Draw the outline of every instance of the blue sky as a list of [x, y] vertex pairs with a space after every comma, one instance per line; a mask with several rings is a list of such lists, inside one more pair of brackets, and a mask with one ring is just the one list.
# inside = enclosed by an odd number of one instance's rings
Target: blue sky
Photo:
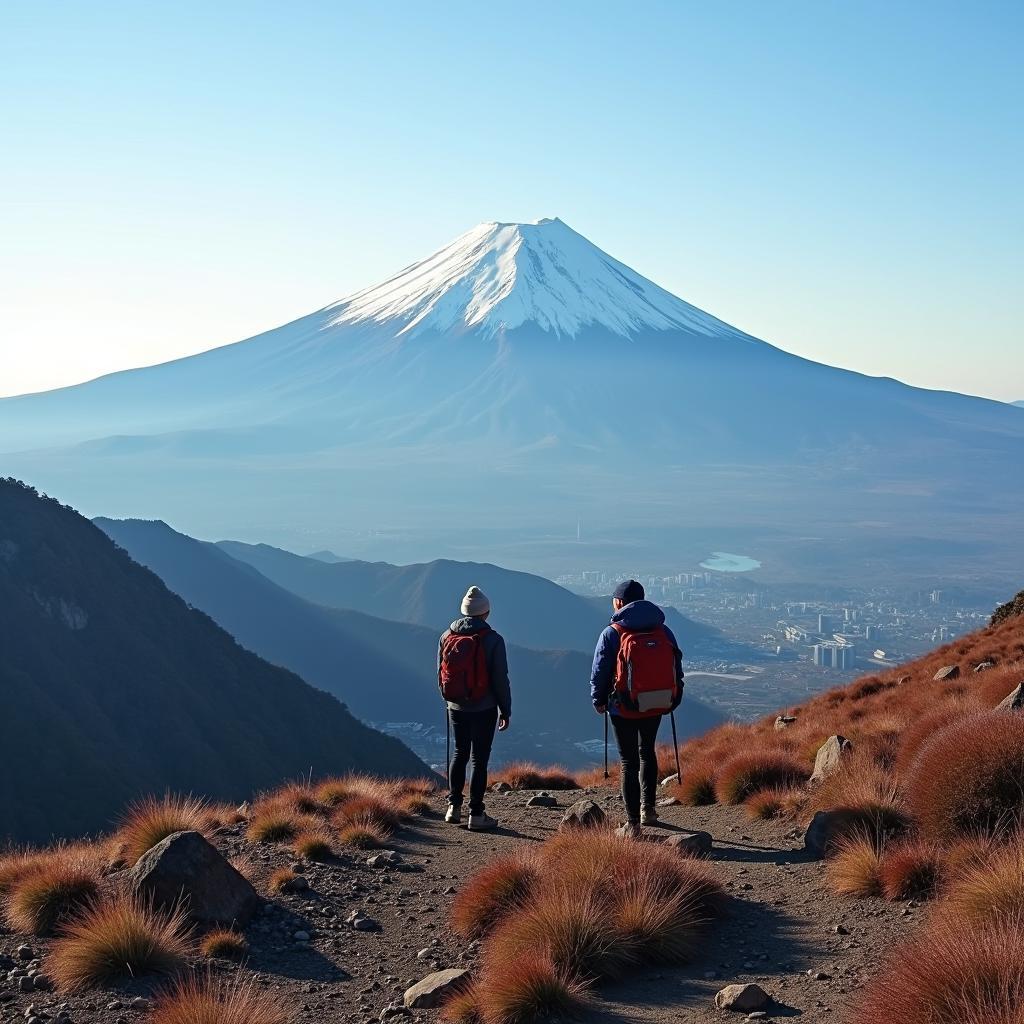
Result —
[[738, 2], [365, 3], [62, 3], [9, 1], [0, 6], [0, 309], [0, 395], [41, 389], [238, 340], [315, 309], [417, 260], [480, 220], [527, 220], [557, 215], [617, 257], [694, 304], [790, 351], [864, 372], [1005, 399], [1024, 398], [1021, 322], [1024, 223], [1021, 52], [1024, 5], [1013, 3]]

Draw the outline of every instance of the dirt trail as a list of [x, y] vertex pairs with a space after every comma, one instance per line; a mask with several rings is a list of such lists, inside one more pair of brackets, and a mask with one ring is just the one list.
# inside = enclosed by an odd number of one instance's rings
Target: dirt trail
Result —
[[[555, 832], [565, 805], [589, 795], [618, 819], [620, 802], [610, 790], [558, 793], [558, 808], [526, 808], [530, 792], [490, 796], [488, 809], [502, 821], [499, 832], [481, 835], [442, 822], [438, 812], [395, 836], [391, 847], [403, 856], [405, 870], [369, 868], [363, 854], [347, 855], [328, 865], [305, 864], [309, 892], [276, 897], [247, 931], [252, 950], [245, 966], [217, 964], [213, 971], [256, 973], [259, 983], [283, 991], [297, 1011], [296, 1022], [377, 1021], [383, 1009], [399, 1001], [405, 988], [437, 967], [472, 966], [473, 956], [447, 929], [447, 911], [454, 889], [488, 859], [525, 843], [540, 842]], [[591, 1020], [700, 1022], [744, 1017], [714, 1009], [713, 994], [727, 983], [756, 981], [778, 1001], [768, 1018], [798, 1017], [807, 1022], [840, 1020], [853, 993], [875, 971], [880, 955], [909, 930], [922, 912], [910, 905], [836, 899], [824, 886], [824, 866], [804, 856], [801, 840], [781, 825], [748, 821], [740, 808], [663, 808], [663, 827], [647, 830], [655, 837], [677, 829], [710, 831], [716, 842], [712, 862], [731, 895], [727, 916], [713, 926], [697, 959], [686, 967], [644, 969], [633, 979], [597, 988]], [[72, 1021], [129, 1022], [145, 1015], [129, 1006], [132, 995], [151, 995], [156, 986], [142, 979], [119, 991], [69, 998], [50, 993], [21, 994], [16, 982], [6, 981], [0, 973], [0, 1020], [23, 1019], [30, 1003], [54, 1015], [63, 1003]], [[238, 827], [223, 830], [215, 840], [226, 853], [247, 852], [256, 859], [259, 880], [281, 865], [295, 862], [285, 849], [251, 847]], [[0, 953], [17, 960], [17, 948], [25, 942], [44, 955], [47, 942], [2, 932]], [[381, 923], [379, 932], [354, 932], [344, 924], [347, 915], [359, 908]], [[417, 1019], [433, 1020], [433, 1012], [422, 1011]]]

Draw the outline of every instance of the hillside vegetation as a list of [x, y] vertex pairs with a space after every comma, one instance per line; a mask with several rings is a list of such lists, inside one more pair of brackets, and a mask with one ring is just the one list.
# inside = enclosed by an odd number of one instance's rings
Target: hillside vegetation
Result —
[[3, 694], [0, 739], [5, 769], [0, 775], [1, 834], [19, 840], [43, 840], [55, 835], [72, 836], [104, 827], [131, 799], [170, 788], [204, 793], [215, 799], [240, 799], [256, 788], [305, 773], [332, 774], [358, 767], [383, 775], [427, 775], [427, 769], [404, 745], [361, 724], [334, 698], [248, 652], [203, 613], [191, 608], [79, 514], [10, 479], [0, 482], [0, 688]]

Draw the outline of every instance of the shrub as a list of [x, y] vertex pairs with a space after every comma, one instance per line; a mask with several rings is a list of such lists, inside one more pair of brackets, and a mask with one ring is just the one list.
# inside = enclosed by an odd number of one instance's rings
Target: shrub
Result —
[[317, 793], [307, 784], [299, 782], [293, 782], [282, 787], [273, 793], [267, 798], [267, 802], [273, 803], [289, 808], [299, 815], [313, 816], [325, 814], [327, 809], [319, 798]]
[[892, 844], [885, 850], [879, 870], [882, 894], [889, 900], [926, 899], [932, 898], [940, 888], [944, 868], [942, 850], [933, 843], [920, 839], [904, 839]]
[[900, 775], [905, 776], [909, 773], [921, 748], [939, 732], [974, 713], [978, 709], [959, 700], [930, 710], [916, 718], [910, 723], [902, 735], [896, 760], [896, 769]]
[[875, 979], [869, 983], [851, 1018], [862, 1024], [1008, 1024], [1020, 1020], [1020, 1008], [1024, 998], [1024, 931], [1018, 921], [1003, 920], [978, 928], [962, 928], [940, 916], [927, 925], [915, 938], [897, 949]]
[[833, 812], [832, 841], [857, 834], [871, 835], [880, 845], [888, 836], [902, 834], [910, 827], [910, 819], [905, 808], [902, 795], [891, 773], [881, 768], [867, 753], [858, 751], [843, 761], [839, 769], [811, 791], [806, 809], [808, 815], [821, 810]]
[[330, 838], [320, 830], [315, 832], [304, 832], [297, 837], [294, 844], [294, 851], [296, 855], [314, 861], [326, 861], [334, 855]]
[[47, 972], [60, 990], [69, 992], [102, 985], [125, 976], [135, 977], [145, 973], [174, 973], [184, 966], [188, 952], [184, 909], [165, 915], [130, 898], [121, 896], [113, 900], [95, 903], [63, 926], [60, 937], [53, 942]]
[[276, 993], [258, 987], [252, 982], [216, 982], [211, 979], [191, 978], [182, 982], [158, 999], [149, 1020], [150, 1024], [289, 1024], [294, 1016]]
[[992, 834], [1007, 830], [1018, 823], [1024, 810], [1024, 716], [995, 712], [987, 712], [971, 716], [942, 730], [925, 744], [916, 758], [907, 783], [909, 804], [924, 833], [935, 841], [947, 841], [976, 832]]
[[226, 929], [219, 929], [207, 933], [200, 942], [200, 951], [208, 958], [230, 960], [241, 960], [247, 955], [249, 947], [245, 936], [237, 932]]
[[997, 917], [1024, 921], [1024, 848], [1017, 842], [990, 853], [986, 862], [974, 865], [952, 880], [947, 895], [947, 906], [956, 920], [974, 923]]
[[474, 985], [467, 989], [457, 992], [444, 1003], [439, 1012], [440, 1019], [451, 1024], [481, 1024], [482, 1020], [479, 1004], [479, 997]]
[[402, 819], [402, 814], [394, 801], [373, 795], [347, 797], [333, 812], [332, 820], [340, 828], [355, 824], [372, 826], [382, 831], [389, 832], [399, 825]]
[[275, 870], [268, 879], [267, 886], [269, 892], [276, 894], [288, 891], [290, 886], [298, 876], [290, 867], [283, 867]]
[[683, 804], [689, 806], [706, 806], [716, 803], [715, 787], [716, 765], [711, 759], [701, 759], [694, 762], [687, 762], [683, 768], [682, 777], [674, 788], [674, 796]]
[[53, 855], [42, 859], [33, 867], [21, 875], [10, 890], [5, 907], [6, 920], [14, 931], [40, 935], [47, 934], [76, 911], [95, 901], [100, 892], [100, 875], [95, 866], [70, 853], [59, 851]]
[[235, 806], [229, 803], [220, 803], [206, 806], [206, 827], [211, 830], [222, 827], [244, 823], [247, 819], [246, 815]]
[[331, 778], [320, 783], [316, 790], [316, 799], [324, 806], [328, 808], [334, 808], [344, 800], [353, 795], [350, 785], [347, 781], [341, 778]]
[[148, 797], [130, 806], [118, 829], [116, 838], [122, 845], [123, 855], [128, 864], [133, 865], [149, 850], [169, 836], [179, 832], [194, 831], [206, 834], [210, 831], [210, 818], [208, 805], [202, 799], [168, 793], [162, 798]]
[[286, 802], [281, 802], [275, 799], [268, 799], [257, 804], [252, 813], [247, 831], [247, 837], [251, 842], [266, 843], [286, 842], [293, 840], [296, 836], [305, 831], [315, 830], [321, 823], [313, 816], [301, 814]]
[[456, 934], [466, 939], [475, 939], [487, 934], [508, 915], [520, 911], [536, 887], [538, 872], [535, 859], [527, 854], [513, 853], [493, 860], [469, 879], [456, 896], [451, 909], [451, 923]]
[[418, 793], [408, 793], [400, 798], [399, 803], [399, 807], [404, 815], [415, 816], [421, 816], [429, 813], [432, 806], [430, 800]]
[[534, 1024], [538, 1022], [579, 1016], [586, 1007], [583, 986], [560, 975], [548, 958], [532, 955], [521, 957], [507, 964], [498, 964], [493, 971], [487, 971], [476, 991], [481, 1019], [487, 1024]]
[[351, 824], [342, 828], [339, 833], [339, 840], [342, 845], [362, 850], [377, 848], [385, 844], [389, 836], [389, 831], [370, 823], [364, 824]]
[[751, 795], [745, 802], [746, 811], [751, 818], [762, 820], [768, 820], [780, 817], [786, 813], [786, 809], [791, 806], [794, 793], [793, 789], [774, 787], [774, 788], [762, 790]]
[[576, 778], [559, 766], [540, 767], [530, 762], [512, 762], [492, 773], [493, 782], [506, 782], [513, 790], [567, 790], [580, 788]]
[[28, 849], [15, 849], [6, 852], [0, 856], [0, 896], [7, 895], [18, 881], [38, 864], [43, 855], [36, 851]]
[[840, 895], [858, 898], [865, 898], [879, 895], [881, 891], [880, 870], [881, 852], [878, 840], [872, 833], [856, 832], [838, 840], [827, 867], [829, 881], [833, 890]]
[[806, 781], [810, 773], [806, 765], [796, 758], [783, 753], [756, 750], [738, 754], [727, 760], [718, 772], [715, 785], [716, 797], [720, 803], [739, 804], [753, 794], [765, 789], [793, 786]]

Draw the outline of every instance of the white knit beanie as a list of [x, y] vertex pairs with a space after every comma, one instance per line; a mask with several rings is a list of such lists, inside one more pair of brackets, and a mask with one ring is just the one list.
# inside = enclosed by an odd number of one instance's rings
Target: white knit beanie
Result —
[[476, 586], [471, 586], [462, 601], [461, 608], [462, 615], [475, 617], [482, 616], [490, 611], [490, 602], [486, 595]]

